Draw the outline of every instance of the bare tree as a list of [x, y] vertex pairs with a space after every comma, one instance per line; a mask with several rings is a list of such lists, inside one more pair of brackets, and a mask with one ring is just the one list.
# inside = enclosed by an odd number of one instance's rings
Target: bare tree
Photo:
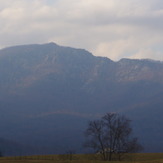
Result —
[[73, 150], [67, 150], [65, 154], [60, 154], [59, 157], [61, 160], [73, 160], [74, 159], [75, 151]]
[[120, 161], [125, 153], [137, 152], [142, 149], [141, 145], [138, 143], [138, 139], [132, 137], [132, 129], [130, 123], [131, 121], [127, 118], [116, 113], [107, 113], [107, 114], [103, 116], [100, 120], [97, 120], [89, 122], [88, 127], [85, 133], [86, 137], [87, 135], [87, 140], [85, 144], [86, 147], [92, 148], [97, 151], [96, 152], [100, 153], [103, 159], [103, 160], [107, 160], [111, 161], [113, 157], [113, 155], [117, 157]]
[[106, 160], [106, 153], [104, 152], [106, 147], [104, 141], [105, 143], [105, 140], [104, 127], [103, 121], [99, 120], [94, 120], [96, 121], [91, 121], [89, 124], [88, 129], [87, 129], [85, 134], [87, 135], [85, 136], [89, 136], [90, 140], [89, 138], [88, 140], [85, 144], [85, 147], [89, 147], [95, 149], [97, 153], [98, 152], [101, 152], [103, 159]]

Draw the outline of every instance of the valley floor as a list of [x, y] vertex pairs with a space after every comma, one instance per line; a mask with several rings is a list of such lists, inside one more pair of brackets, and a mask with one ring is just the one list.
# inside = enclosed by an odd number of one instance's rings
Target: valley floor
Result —
[[8, 157], [1, 157], [0, 159], [0, 163], [102, 163], [106, 162], [111, 163], [163, 163], [163, 153], [146, 153], [144, 154], [133, 154], [129, 156], [127, 161], [113, 161], [111, 162], [107, 161], [103, 161], [99, 160], [96, 155], [75, 155], [77, 154], [71, 155], [60, 155], [38, 156], [26, 156]]

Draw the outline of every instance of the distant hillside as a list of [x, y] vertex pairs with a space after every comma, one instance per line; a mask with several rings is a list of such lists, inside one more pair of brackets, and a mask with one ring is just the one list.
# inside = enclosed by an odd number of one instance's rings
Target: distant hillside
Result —
[[158, 152], [163, 152], [163, 129], [162, 125], [163, 121], [162, 117], [163, 111], [163, 63], [159, 61], [147, 60], [139, 60], [125, 59], [115, 62], [107, 58], [94, 56], [86, 50], [60, 46], [54, 43], [39, 45], [26, 45], [11, 47], [0, 50], [0, 104], [1, 116], [0, 121], [1, 137], [23, 144], [27, 144], [37, 147], [44, 147], [46, 153], [60, 153], [67, 149], [74, 149], [78, 151], [82, 150], [83, 131], [86, 127], [87, 121], [97, 117], [107, 112], [119, 112], [128, 116], [132, 119], [135, 132], [146, 147], [146, 151]]

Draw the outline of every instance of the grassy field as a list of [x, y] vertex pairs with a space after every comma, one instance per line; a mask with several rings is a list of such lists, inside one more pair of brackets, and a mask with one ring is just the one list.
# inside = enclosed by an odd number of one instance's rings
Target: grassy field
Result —
[[127, 158], [129, 159], [126, 161], [120, 161], [122, 162], [116, 161], [111, 161], [113, 162], [106, 161], [102, 161], [95, 155], [59, 155], [37, 156], [26, 156], [8, 157], [1, 157], [0, 159], [0, 163], [102, 163], [106, 162], [113, 163], [163, 163], [163, 153], [151, 153], [146, 154], [135, 154], [129, 155]]

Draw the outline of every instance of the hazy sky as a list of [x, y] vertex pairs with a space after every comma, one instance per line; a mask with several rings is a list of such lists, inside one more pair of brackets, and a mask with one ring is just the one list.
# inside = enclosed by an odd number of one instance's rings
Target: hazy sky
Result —
[[95, 55], [102, 56], [106, 56], [114, 60], [118, 60], [125, 57], [130, 58], [149, 58], [159, 60], [163, 60], [163, 0], [0, 0], [0, 47], [3, 48], [3, 47], [21, 44], [26, 44], [41, 43], [54, 42], [60, 45], [86, 49]]

